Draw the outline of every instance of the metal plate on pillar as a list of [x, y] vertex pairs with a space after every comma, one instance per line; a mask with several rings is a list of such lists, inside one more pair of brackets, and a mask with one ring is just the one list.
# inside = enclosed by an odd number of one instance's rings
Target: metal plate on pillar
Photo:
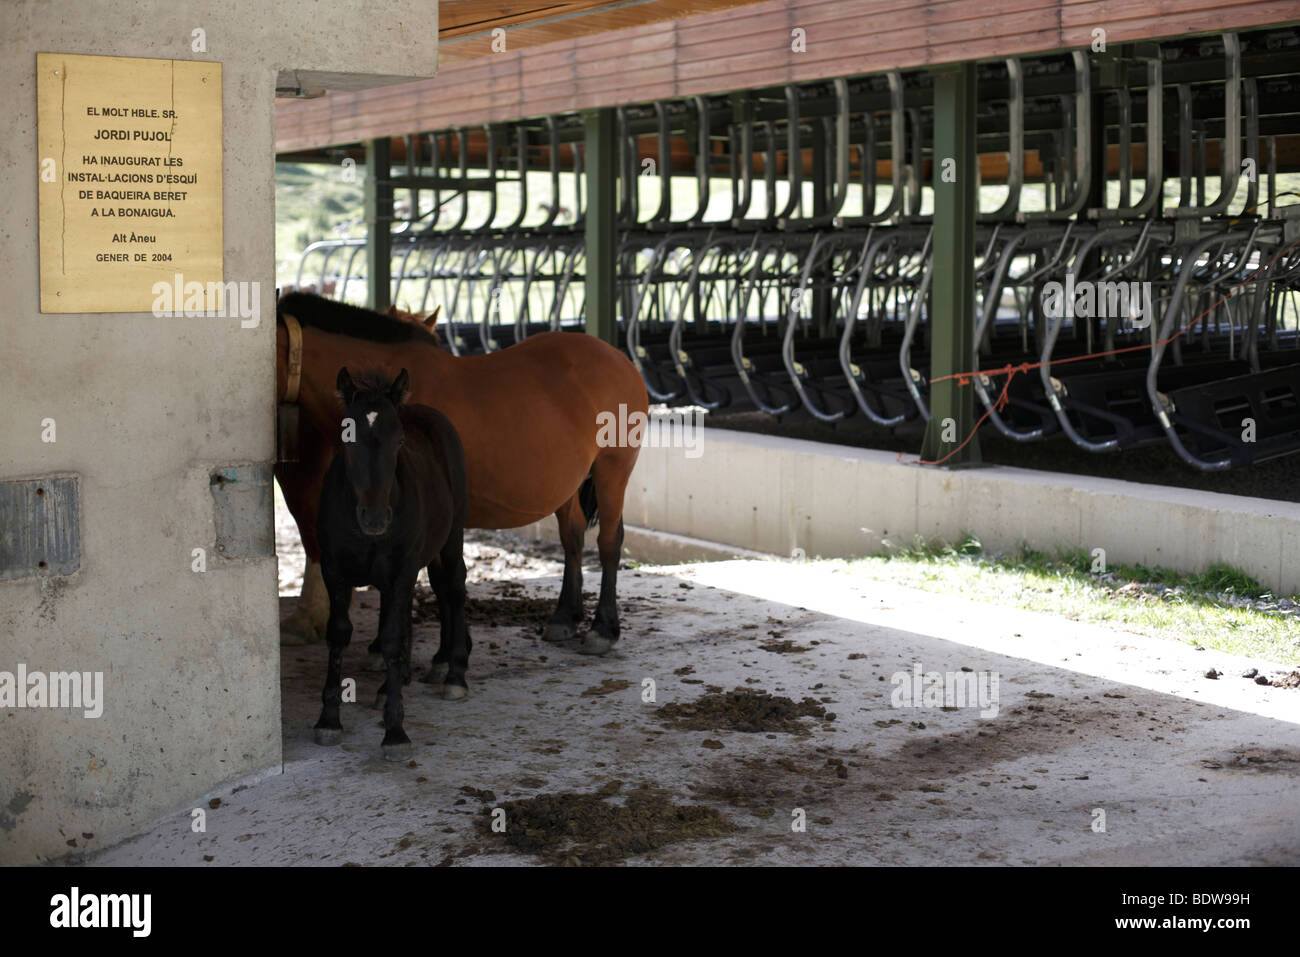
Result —
[[237, 559], [269, 557], [274, 554], [274, 535], [272, 477], [272, 466], [264, 464], [224, 467], [210, 472], [210, 488], [214, 501], [214, 516], [216, 532], [216, 552], [223, 557]]
[[79, 569], [80, 560], [78, 479], [75, 475], [0, 482], [0, 580], [14, 580], [39, 577], [71, 575]]

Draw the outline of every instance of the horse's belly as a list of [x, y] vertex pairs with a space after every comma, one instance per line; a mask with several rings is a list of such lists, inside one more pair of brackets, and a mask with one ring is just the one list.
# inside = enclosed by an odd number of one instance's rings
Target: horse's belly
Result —
[[536, 489], [518, 489], [516, 497], [505, 500], [474, 495], [474, 479], [472, 474], [469, 479], [470, 491], [466, 527], [477, 529], [505, 529], [516, 528], [535, 523], [550, 516], [573, 496], [581, 482], [580, 477], [568, 493], [556, 492], [546, 495]]
[[545, 333], [490, 356], [464, 360], [463, 374], [472, 378], [445, 376], [432, 380], [428, 396], [415, 399], [439, 408], [454, 423], [465, 450], [469, 497], [467, 527], [489, 529], [517, 528], [548, 518], [571, 499], [589, 473], [600, 451], [602, 423], [606, 417], [623, 418], [646, 409], [646, 392], [639, 375], [629, 361], [604, 342], [568, 333]]

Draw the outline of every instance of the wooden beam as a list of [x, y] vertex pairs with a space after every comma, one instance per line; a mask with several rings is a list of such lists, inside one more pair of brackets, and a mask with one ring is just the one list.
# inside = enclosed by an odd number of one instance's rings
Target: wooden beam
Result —
[[[1297, 20], [1296, 0], [1191, 0], [1155, 7], [1137, 0], [971, 0], [918, 4], [910, 0], [769, 0], [736, 10], [718, 10], [655, 23], [637, 22], [585, 36], [574, 31], [581, 19], [554, 24], [556, 35], [541, 45], [521, 46], [513, 30], [507, 32], [506, 52], [492, 53], [488, 36], [474, 55], [458, 62], [457, 41], [440, 45], [440, 74], [434, 79], [353, 93], [332, 93], [317, 100], [281, 101], [277, 106], [277, 152], [351, 143], [381, 136], [546, 115], [700, 94], [710, 94], [975, 59], [1021, 56], [1089, 45], [1093, 26], [1105, 23], [1108, 43], [1247, 29]], [[806, 52], [792, 51], [791, 30], [796, 26], [807, 30]], [[650, 5], [627, 7], [627, 17], [641, 16]], [[616, 11], [594, 11], [591, 16], [613, 15]]]

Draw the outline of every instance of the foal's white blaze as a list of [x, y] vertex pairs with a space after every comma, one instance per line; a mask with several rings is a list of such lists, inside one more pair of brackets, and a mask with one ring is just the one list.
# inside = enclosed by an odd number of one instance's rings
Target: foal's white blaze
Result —
[[378, 415], [378, 411], [372, 411], [365, 414], [369, 425], [372, 427]]

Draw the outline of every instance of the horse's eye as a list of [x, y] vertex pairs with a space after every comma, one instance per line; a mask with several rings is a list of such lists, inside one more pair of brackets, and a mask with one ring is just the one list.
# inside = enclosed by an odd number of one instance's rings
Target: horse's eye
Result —
[[405, 441], [404, 437], [399, 437], [398, 442], [399, 443], [397, 443], [399, 447], [403, 446]]

